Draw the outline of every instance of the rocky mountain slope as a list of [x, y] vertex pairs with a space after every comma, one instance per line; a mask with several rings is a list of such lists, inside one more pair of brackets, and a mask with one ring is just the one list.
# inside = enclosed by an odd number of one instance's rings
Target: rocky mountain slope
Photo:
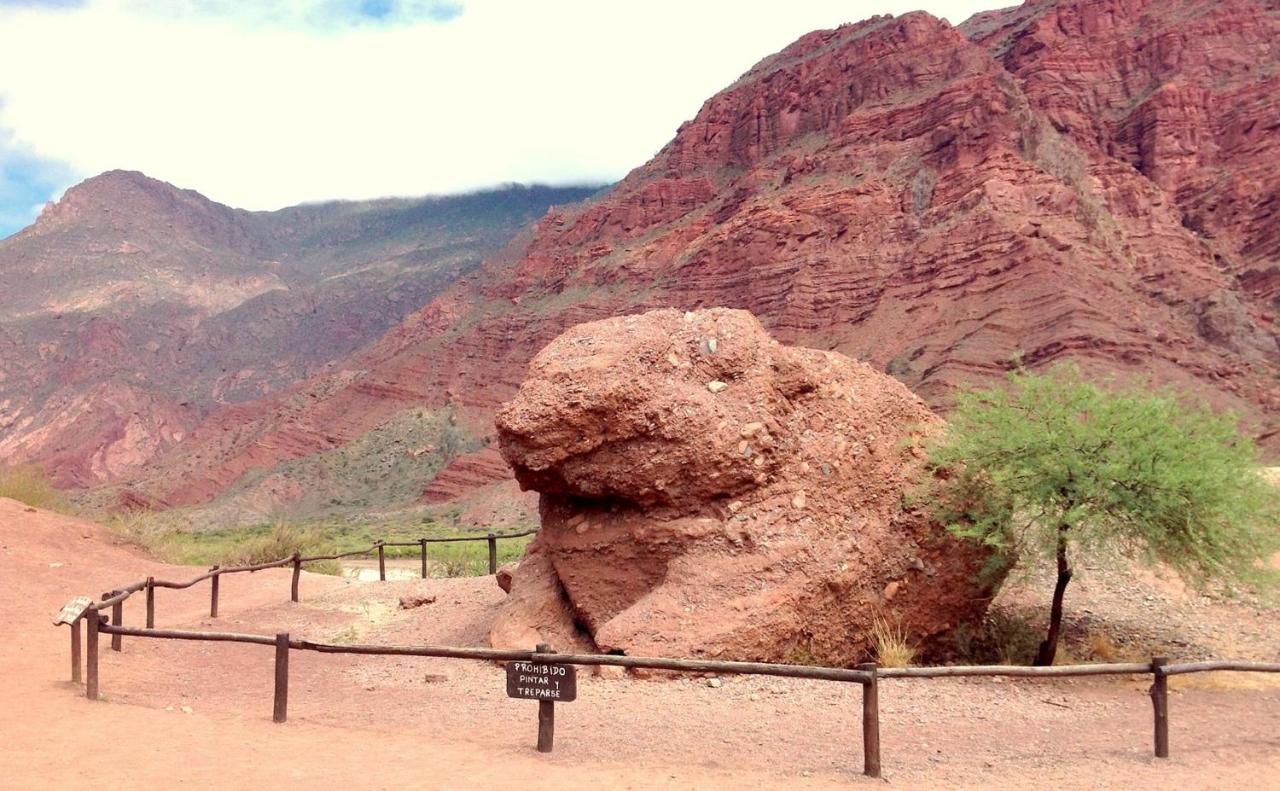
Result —
[[[660, 307], [726, 306], [749, 309], [783, 343], [838, 350], [888, 371], [939, 408], [958, 385], [996, 378], [1017, 363], [1038, 367], [1071, 358], [1088, 372], [1150, 377], [1243, 413], [1247, 426], [1268, 444], [1274, 442], [1278, 406], [1275, 307], [1280, 281], [1280, 162], [1272, 154], [1280, 132], [1280, 5], [1272, 0], [1034, 0], [1016, 8], [980, 15], [957, 28], [923, 13], [879, 18], [806, 35], [710, 99], [657, 155], [596, 201], [556, 212], [343, 365], [279, 397], [216, 412], [158, 466], [138, 478], [137, 487], [170, 504], [197, 504], [225, 494], [274, 499], [292, 467], [332, 455], [413, 409], [444, 414], [468, 450], [489, 441], [494, 408], [513, 394], [533, 353], [569, 326], [590, 319]], [[389, 470], [390, 454], [369, 473]]]
[[552, 204], [577, 201], [592, 191], [580, 188], [515, 187], [456, 197], [306, 205], [273, 212], [238, 211], [138, 173], [115, 171], [87, 180], [46, 209], [34, 225], [0, 243], [0, 459], [36, 461], [51, 469], [61, 485], [82, 486], [122, 476], [179, 441], [214, 407], [252, 400], [323, 370], [328, 363], [369, 343], [501, 247]]

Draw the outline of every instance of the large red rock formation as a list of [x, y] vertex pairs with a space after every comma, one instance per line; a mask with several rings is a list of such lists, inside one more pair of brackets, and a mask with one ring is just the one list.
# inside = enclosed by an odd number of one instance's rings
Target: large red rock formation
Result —
[[[497, 414], [500, 445], [523, 487], [540, 492], [542, 525], [530, 559], [515, 571], [510, 598], [497, 618], [492, 637], [498, 645], [528, 645], [536, 630], [544, 640], [563, 636], [576, 621], [601, 650], [640, 655], [702, 656], [779, 661], [803, 656], [846, 665], [866, 655], [875, 618], [901, 624], [913, 641], [924, 642], [982, 614], [991, 594], [975, 581], [983, 556], [954, 539], [926, 514], [905, 504], [921, 481], [920, 440], [940, 423], [900, 382], [840, 354], [779, 345], [747, 312], [717, 309], [687, 313], [665, 310], [589, 323], [572, 328], [536, 355], [518, 395]], [[573, 622], [547, 620], [556, 612], [572, 614]]]
[[892, 374], [942, 409], [955, 387], [1000, 376], [1017, 359], [1033, 368], [1072, 358], [1087, 372], [1143, 375], [1242, 412], [1250, 429], [1272, 444], [1277, 426], [1275, 299], [1280, 298], [1280, 160], [1271, 155], [1280, 134], [1280, 15], [1267, 0], [1034, 0], [1015, 9], [978, 16], [958, 29], [921, 12], [811, 33], [762, 62], [708, 102], [654, 158], [588, 205], [554, 212], [479, 272], [438, 297], [344, 367], [282, 401], [258, 403], [248, 420], [214, 421], [186, 441], [152, 485], [156, 493], [213, 497], [244, 472], [358, 436], [406, 404], [449, 405], [478, 438], [489, 434], [493, 409], [515, 392], [531, 355], [566, 328], [583, 321], [659, 307], [729, 306], [749, 309], [783, 342], [837, 350]]

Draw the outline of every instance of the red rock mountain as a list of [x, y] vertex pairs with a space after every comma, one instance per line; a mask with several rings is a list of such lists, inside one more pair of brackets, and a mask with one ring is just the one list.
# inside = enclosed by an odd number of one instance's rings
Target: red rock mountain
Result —
[[959, 384], [993, 379], [1019, 360], [1033, 367], [1073, 358], [1088, 372], [1148, 376], [1241, 412], [1263, 442], [1273, 442], [1277, 426], [1276, 304], [1280, 291], [1280, 4], [1272, 0], [1034, 0], [1016, 8], [979, 15], [957, 28], [921, 12], [806, 34], [709, 100], [655, 157], [597, 200], [556, 212], [334, 371], [274, 399], [218, 410], [138, 485], [171, 504], [197, 504], [362, 442], [409, 409], [444, 410], [471, 448], [489, 439], [495, 406], [512, 396], [532, 355], [569, 325], [663, 306], [748, 308], [783, 343], [838, 350], [888, 371], [938, 407]]
[[123, 476], [182, 439], [215, 406], [254, 399], [322, 370], [329, 362], [368, 344], [507, 242], [553, 203], [579, 200], [591, 190], [518, 187], [458, 197], [319, 204], [266, 213], [235, 210], [137, 173], [114, 171], [73, 187], [29, 228], [0, 242], [0, 459], [36, 460], [52, 470], [62, 485], [81, 486]]

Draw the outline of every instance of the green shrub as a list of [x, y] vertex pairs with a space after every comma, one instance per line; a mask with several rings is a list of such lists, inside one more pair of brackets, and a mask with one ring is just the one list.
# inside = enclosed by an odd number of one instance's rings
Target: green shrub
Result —
[[1026, 613], [1005, 607], [993, 606], [982, 621], [976, 624], [963, 624], [953, 632], [954, 646], [954, 660], [962, 664], [992, 664], [1023, 665], [1031, 663], [1035, 656], [1044, 627]]
[[[269, 533], [249, 539], [225, 551], [218, 565], [252, 565], [270, 562], [289, 557], [296, 553], [305, 556], [334, 554], [332, 547], [321, 540], [314, 532], [280, 520]], [[336, 560], [310, 562], [304, 567], [311, 572], [336, 574], [341, 572], [340, 565]]]
[[940, 481], [930, 493], [932, 511], [955, 534], [991, 549], [995, 573], [1021, 562], [1048, 559], [1056, 563], [1057, 575], [1047, 633], [1035, 657], [1035, 664], [1053, 665], [1061, 628], [1064, 594], [1082, 555], [1118, 556], [1167, 565], [1193, 584], [1241, 582], [1269, 588], [1277, 576], [1267, 561], [1280, 542], [1280, 494], [1261, 475], [1253, 442], [1237, 433], [1235, 417], [1184, 404], [1171, 395], [1140, 387], [1106, 391], [1082, 379], [1076, 368], [1062, 367], [1040, 376], [1017, 371], [1005, 387], [960, 394], [946, 430], [930, 447], [930, 461]]

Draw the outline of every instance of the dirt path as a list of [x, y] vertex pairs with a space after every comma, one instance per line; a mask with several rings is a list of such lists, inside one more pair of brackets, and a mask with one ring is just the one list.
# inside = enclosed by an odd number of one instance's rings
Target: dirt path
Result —
[[[860, 776], [859, 689], [830, 683], [730, 677], [715, 689], [701, 679], [656, 682], [588, 677], [584, 670], [577, 702], [557, 707], [557, 751], [548, 757], [534, 752], [535, 705], [505, 698], [500, 669], [477, 662], [293, 654], [289, 723], [271, 724], [271, 651], [255, 646], [126, 640], [123, 653], [102, 653], [102, 702], [89, 702], [68, 681], [67, 631], [49, 626], [53, 612], [76, 592], [94, 593], [147, 574], [186, 577], [189, 570], [165, 568], [120, 545], [94, 526], [26, 511], [0, 500], [0, 576], [24, 583], [0, 639], [0, 707], [9, 715], [0, 727], [0, 788], [174, 787], [242, 788], [281, 781], [318, 788], [594, 788], [844, 788], [874, 785]], [[1150, 706], [1143, 681], [1026, 683], [978, 681], [885, 682], [882, 692], [885, 779], [903, 788], [1273, 788], [1280, 773], [1280, 689], [1227, 678], [1210, 688], [1176, 688], [1171, 705], [1173, 759], [1159, 762], [1150, 757]], [[218, 621], [207, 619], [207, 587], [158, 594], [158, 625], [272, 633], [279, 630], [330, 640], [481, 644], [500, 592], [489, 578], [368, 583], [305, 574], [300, 605], [287, 602], [287, 570], [225, 578]], [[437, 602], [405, 612], [397, 599], [409, 593], [435, 596]], [[141, 619], [141, 601], [126, 604], [126, 623]]]

